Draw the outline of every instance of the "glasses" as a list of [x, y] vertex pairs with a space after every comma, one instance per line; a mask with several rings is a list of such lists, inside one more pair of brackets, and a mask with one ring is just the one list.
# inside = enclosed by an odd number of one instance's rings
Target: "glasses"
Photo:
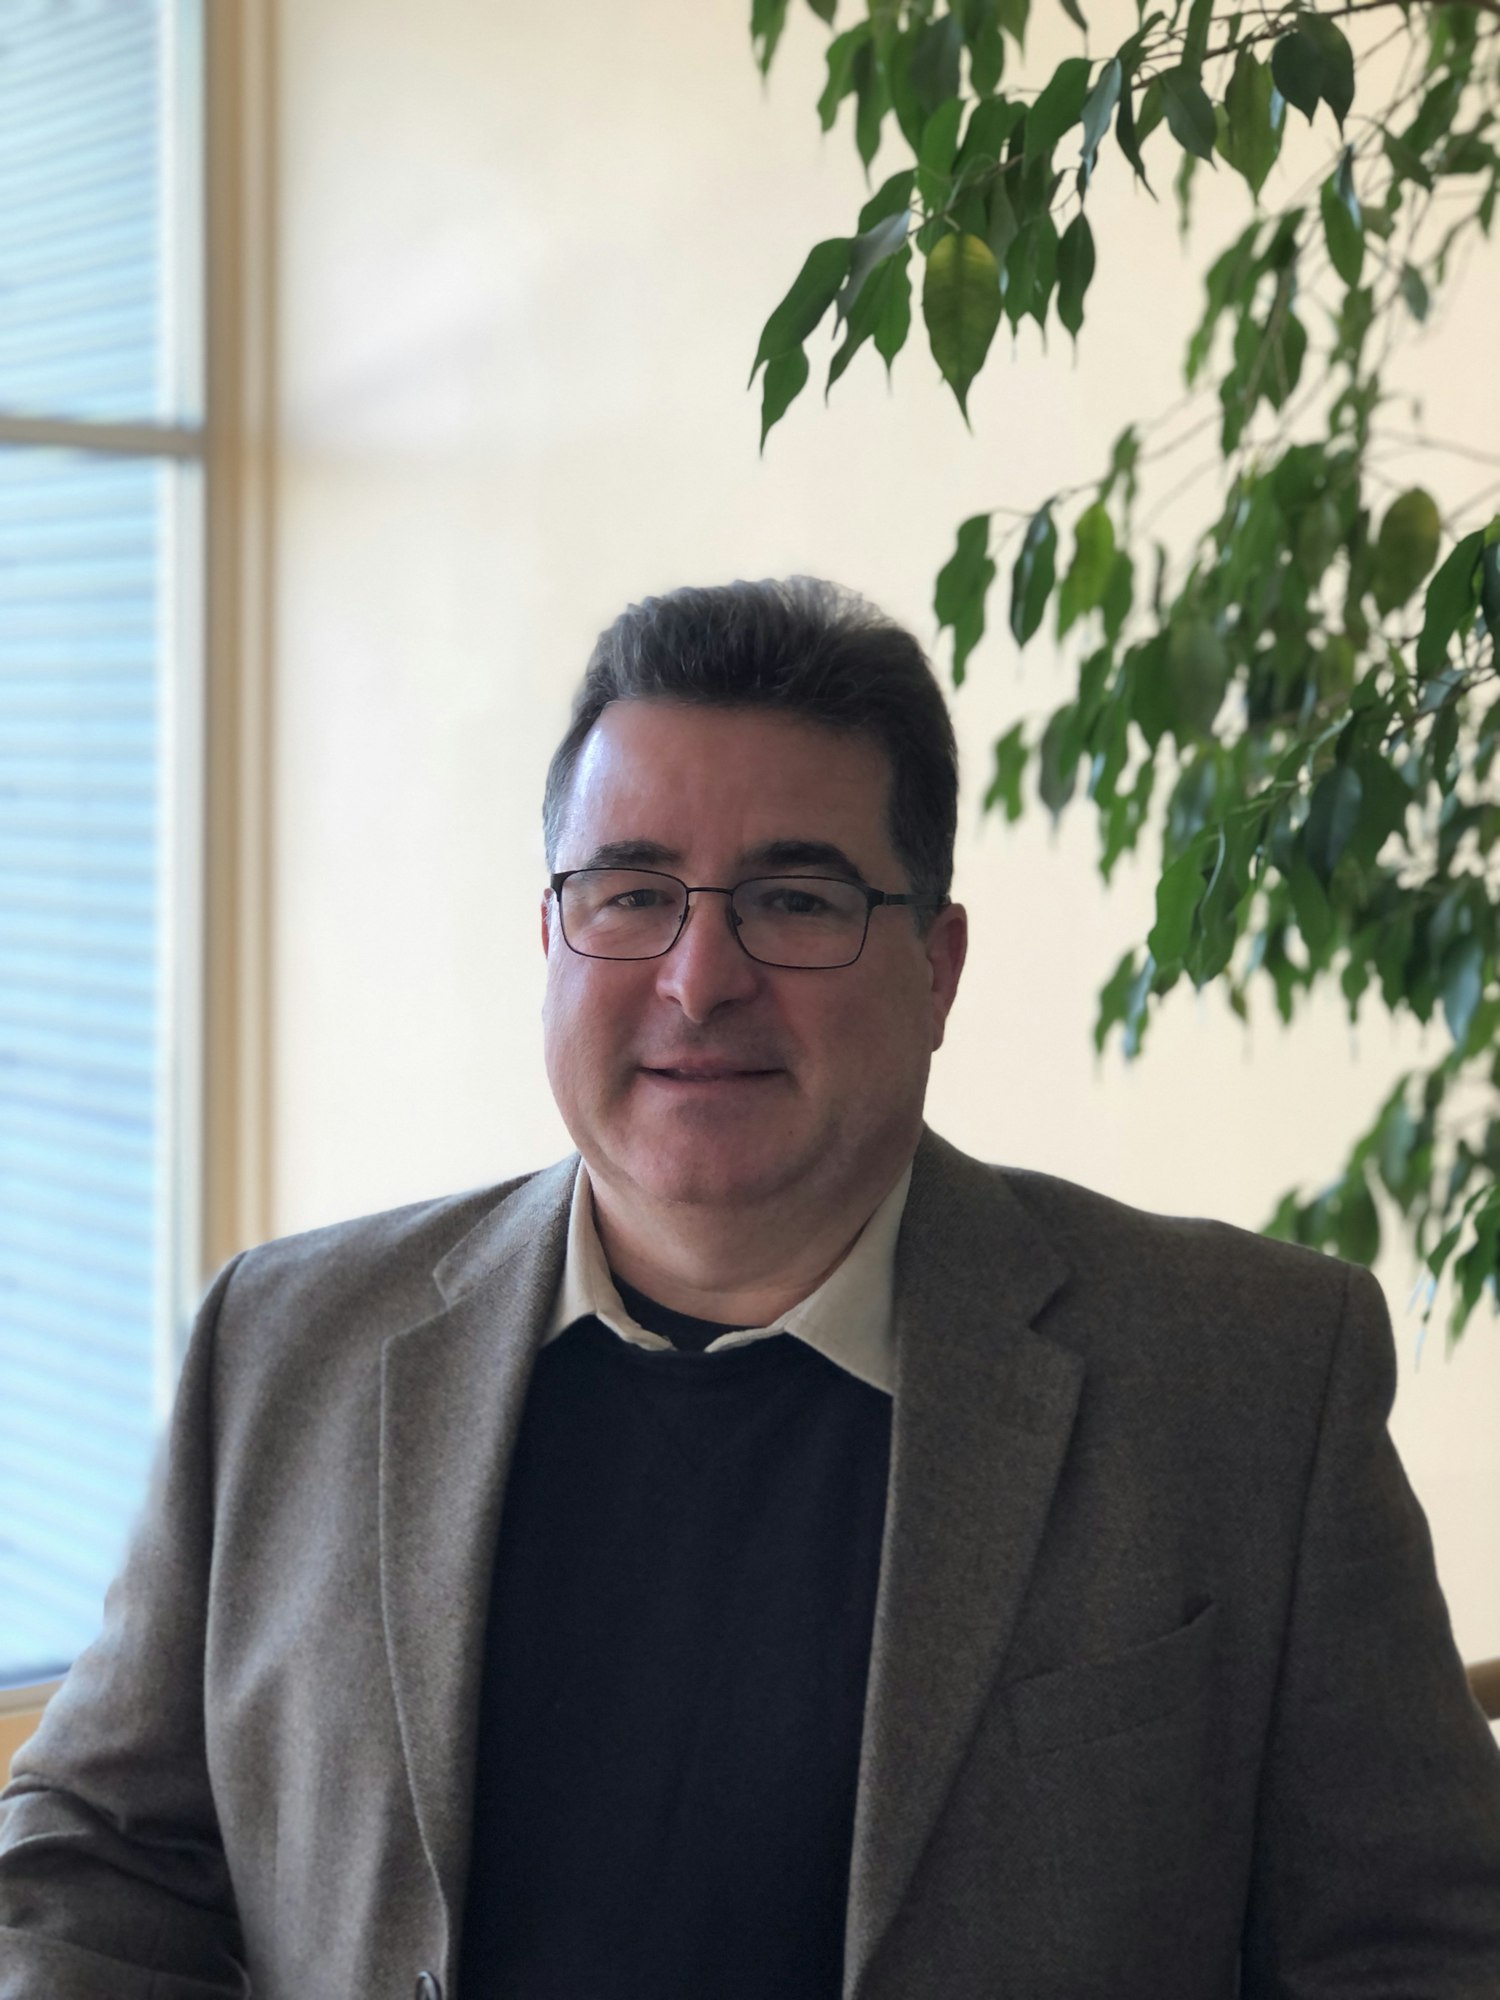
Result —
[[645, 960], [665, 955], [675, 946], [686, 921], [692, 894], [724, 894], [731, 933], [749, 957], [765, 965], [790, 969], [835, 969], [854, 963], [862, 953], [873, 909], [884, 906], [917, 906], [918, 897], [881, 891], [844, 878], [799, 875], [750, 878], [730, 888], [686, 884], [675, 876], [649, 869], [585, 868], [554, 873], [549, 882], [558, 904], [563, 940], [577, 955], [608, 960]]

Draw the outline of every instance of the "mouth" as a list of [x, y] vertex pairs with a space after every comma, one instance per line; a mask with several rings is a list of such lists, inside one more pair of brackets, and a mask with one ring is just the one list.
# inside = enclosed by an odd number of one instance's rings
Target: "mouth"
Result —
[[718, 1064], [685, 1064], [669, 1066], [642, 1066], [642, 1075], [674, 1086], [725, 1086], [762, 1083], [783, 1074], [780, 1069]]

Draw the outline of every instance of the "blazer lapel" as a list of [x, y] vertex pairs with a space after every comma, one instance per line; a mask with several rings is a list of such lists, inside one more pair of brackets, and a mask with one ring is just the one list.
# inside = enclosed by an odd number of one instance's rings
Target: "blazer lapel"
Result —
[[1073, 1422], [1083, 1370], [1081, 1357], [1031, 1330], [1030, 1323], [1067, 1276], [1067, 1266], [995, 1169], [981, 1167], [928, 1133], [920, 1147], [896, 1256], [897, 1373], [888, 1504], [866, 1703], [846, 1933], [845, 1995], [855, 1996], [910, 1883], [1006, 1649], [1026, 1588]]
[[482, 1647], [502, 1495], [535, 1354], [545, 1334], [565, 1254], [568, 1208], [576, 1161], [569, 1160], [536, 1176], [507, 1198], [442, 1260], [433, 1272], [447, 1309], [386, 1341], [383, 1356], [379, 1477], [380, 1561], [384, 1628], [401, 1737], [420, 1835], [451, 1922], [461, 1903], [466, 1874]]

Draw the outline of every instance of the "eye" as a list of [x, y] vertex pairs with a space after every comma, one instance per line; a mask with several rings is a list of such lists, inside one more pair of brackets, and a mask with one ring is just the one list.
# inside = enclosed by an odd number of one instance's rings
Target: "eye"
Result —
[[787, 915], [811, 915], [825, 913], [830, 906], [825, 898], [815, 892], [789, 886], [784, 887], [768, 892], [764, 900], [767, 907], [774, 908]]

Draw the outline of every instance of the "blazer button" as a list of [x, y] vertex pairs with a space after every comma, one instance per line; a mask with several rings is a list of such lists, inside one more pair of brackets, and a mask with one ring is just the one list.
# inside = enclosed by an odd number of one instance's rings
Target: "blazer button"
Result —
[[421, 1970], [418, 1975], [415, 1986], [414, 2000], [442, 2000], [441, 1986], [437, 1978], [429, 1970]]

